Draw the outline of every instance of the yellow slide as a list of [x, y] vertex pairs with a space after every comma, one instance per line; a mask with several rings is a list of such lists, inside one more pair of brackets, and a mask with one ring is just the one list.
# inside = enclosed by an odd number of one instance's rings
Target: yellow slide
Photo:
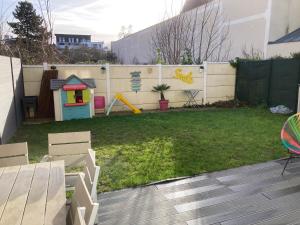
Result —
[[141, 112], [141, 110], [140, 110], [130, 103], [121, 93], [117, 93], [115, 96], [115, 98], [119, 101], [120, 101], [132, 110], [134, 114], [140, 114]]

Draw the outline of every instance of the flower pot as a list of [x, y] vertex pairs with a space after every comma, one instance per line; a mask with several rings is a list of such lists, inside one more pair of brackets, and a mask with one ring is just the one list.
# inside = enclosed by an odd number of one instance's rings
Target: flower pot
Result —
[[161, 100], [159, 101], [160, 107], [160, 111], [167, 111], [168, 109], [168, 105], [169, 101], [167, 100]]

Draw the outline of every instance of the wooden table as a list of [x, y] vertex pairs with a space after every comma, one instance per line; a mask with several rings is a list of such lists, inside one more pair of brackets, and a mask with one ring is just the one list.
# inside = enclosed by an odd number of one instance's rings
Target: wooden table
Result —
[[66, 225], [66, 204], [65, 181], [64, 161], [54, 161], [52, 162], [0, 168], [0, 225]]

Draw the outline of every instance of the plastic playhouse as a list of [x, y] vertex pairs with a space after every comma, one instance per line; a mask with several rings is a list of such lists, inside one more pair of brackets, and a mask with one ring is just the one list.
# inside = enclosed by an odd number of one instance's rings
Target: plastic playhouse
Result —
[[50, 83], [50, 87], [53, 91], [55, 114], [55, 121], [61, 121], [74, 119], [78, 119], [91, 118], [95, 115], [94, 106], [94, 88], [96, 88], [94, 79], [81, 79], [75, 75], [72, 75], [66, 79], [52, 79]]

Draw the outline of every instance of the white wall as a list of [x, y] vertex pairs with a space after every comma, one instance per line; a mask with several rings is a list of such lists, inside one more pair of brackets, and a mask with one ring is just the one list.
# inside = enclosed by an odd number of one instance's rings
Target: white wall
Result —
[[5, 126], [10, 109], [13, 103], [13, 91], [11, 73], [11, 68], [10, 59], [11, 58], [7, 57], [0, 56], [0, 107], [0, 136], [1, 138], [5, 127]]
[[[111, 50], [118, 55], [118, 58], [121, 59], [121, 63], [128, 64], [135, 64], [139, 63], [142, 64], [146, 64], [144, 63], [150, 64], [155, 62], [155, 51], [153, 51], [152, 44], [152, 35], [155, 31], [155, 27], [151, 27], [144, 30], [131, 35], [122, 39], [122, 41], [118, 41], [114, 42], [111, 43]], [[135, 60], [137, 58], [138, 62]]]
[[300, 1], [298, 0], [272, 0], [272, 13], [271, 18], [270, 33], [269, 42], [274, 41], [291, 32], [299, 28], [300, 26]]
[[[221, 5], [223, 13], [228, 23], [224, 25], [230, 26], [230, 40], [227, 41], [232, 43], [232, 49], [230, 54], [231, 58], [241, 55], [242, 49], [253, 47], [262, 51], [264, 50], [265, 31], [266, 27], [265, 13], [268, 5], [268, 0], [249, 0], [245, 1], [237, 0], [223, 0]], [[133, 57], [136, 57], [140, 63], [150, 63], [156, 55], [153, 56], [153, 46], [151, 52], [151, 37], [153, 36], [156, 25], [131, 35], [130, 36], [115, 42], [112, 42], [112, 51], [116, 53], [124, 64], [132, 63]], [[190, 16], [196, 15], [195, 14], [196, 9], [186, 12]], [[200, 24], [200, 17], [198, 14], [199, 22]]]
[[291, 54], [294, 53], [299, 53], [300, 51], [300, 42], [288, 42], [290, 43], [272, 44], [268, 45], [268, 48], [267, 57], [270, 58], [278, 56], [287, 57], [291, 57]]
[[[14, 83], [15, 89], [19, 86], [21, 66], [20, 59], [12, 58], [12, 65], [9, 57], [4, 56], [0, 56], [0, 136], [2, 143], [6, 143], [11, 136], [13, 135], [19, 124], [21, 122], [20, 107], [21, 100], [18, 95], [21, 97], [22, 93], [17, 93], [22, 90], [14, 90], [13, 85]], [[14, 92], [17, 96], [16, 97], [16, 105], [14, 99]], [[14, 77], [14, 81], [12, 78], [12, 73]]]
[[[261, 52], [263, 56], [267, 57], [267, 45], [269, 41], [273, 41], [300, 27], [300, 0], [222, 0], [221, 2], [223, 14], [228, 19], [226, 25], [230, 26], [230, 40], [231, 45], [230, 58], [234, 58], [242, 55], [242, 51], [245, 49], [249, 52], [252, 47], [257, 51]], [[118, 55], [122, 62], [126, 64], [133, 63], [133, 57], [137, 58], [139, 63], [143, 64], [153, 62], [155, 49], [151, 48], [151, 38], [154, 33], [156, 24], [155, 25], [146, 29], [131, 35], [118, 41], [112, 42], [112, 51]], [[191, 16], [195, 10], [192, 10], [186, 13]]]
[[[159, 94], [152, 92], [153, 86], [161, 83], [165, 83], [171, 86], [171, 89], [166, 92], [166, 97], [170, 103], [170, 107], [181, 107], [187, 102], [187, 97], [183, 90], [192, 89], [196, 89], [201, 90], [197, 98], [199, 104], [206, 100], [206, 104], [222, 100], [230, 100], [234, 98], [235, 80], [235, 69], [231, 67], [229, 63], [208, 63], [206, 73], [197, 65], [165, 65], [161, 66], [161, 75], [159, 65], [109, 65], [109, 69], [105, 71], [101, 71], [101, 65], [56, 65], [58, 72], [58, 77], [63, 80], [73, 73], [81, 78], [94, 78], [96, 83], [95, 96], [106, 96], [106, 105], [107, 107], [116, 93], [120, 93], [137, 107], [147, 110], [158, 109]], [[23, 69], [24, 73], [24, 79], [25, 95], [38, 95], [43, 72], [42, 66], [27, 66], [25, 65]], [[131, 90], [131, 72], [141, 71], [141, 90], [137, 93]], [[175, 78], [177, 68], [182, 70], [183, 74], [192, 73], [193, 83], [189, 84]], [[112, 111], [122, 111], [127, 109], [123, 104], [117, 104]], [[204, 93], [206, 89], [206, 99]], [[206, 74], [206, 79], [203, 78]]]

